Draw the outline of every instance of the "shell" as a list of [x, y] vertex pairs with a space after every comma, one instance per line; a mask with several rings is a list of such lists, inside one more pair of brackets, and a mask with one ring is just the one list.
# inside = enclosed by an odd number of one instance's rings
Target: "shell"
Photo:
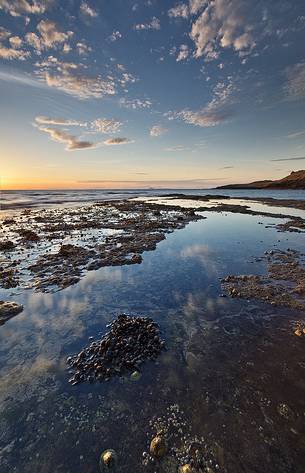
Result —
[[152, 439], [150, 446], [150, 452], [154, 457], [159, 458], [163, 457], [166, 453], [167, 450], [166, 443], [163, 437], [159, 435], [158, 435]]
[[116, 472], [117, 462], [118, 464], [118, 458], [116, 452], [112, 449], [108, 449], [104, 451], [103, 451], [100, 457], [99, 464], [100, 469], [101, 473], [112, 472]]

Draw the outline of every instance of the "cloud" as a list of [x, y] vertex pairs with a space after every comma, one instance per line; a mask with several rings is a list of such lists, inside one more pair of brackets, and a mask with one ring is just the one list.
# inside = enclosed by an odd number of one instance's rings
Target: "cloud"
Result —
[[115, 95], [115, 87], [113, 81], [109, 79], [103, 79], [101, 76], [93, 77], [78, 73], [78, 71], [72, 70], [65, 70], [65, 69], [58, 74], [53, 74], [47, 71], [40, 71], [39, 74], [40, 78], [45, 81], [48, 86], [58, 89], [66, 93], [74, 96], [80, 99], [101, 98], [107, 95]]
[[91, 7], [87, 3], [83, 1], [80, 6], [80, 10], [83, 15], [87, 17], [94, 18], [96, 18], [98, 15], [97, 11], [95, 10]]
[[218, 125], [228, 120], [232, 116], [232, 112], [228, 110], [224, 110], [220, 107], [214, 107], [209, 104], [208, 106], [203, 108], [203, 109], [198, 111], [184, 110], [178, 113], [177, 117], [178, 117], [185, 121], [186, 123], [201, 127], [210, 127]]
[[174, 18], [182, 18], [186, 19], [190, 16], [188, 15], [190, 14], [188, 5], [181, 3], [177, 5], [169, 10], [168, 9], [168, 13], [169, 17]]
[[130, 73], [124, 72], [122, 75], [121, 79], [119, 79], [120, 84], [123, 86], [124, 86], [128, 83], [135, 83], [138, 79]]
[[34, 48], [35, 52], [39, 55], [43, 50], [51, 48], [56, 48], [63, 43], [65, 43], [68, 39], [72, 37], [74, 33], [71, 31], [64, 32], [60, 31], [56, 23], [52, 21], [48, 20], [42, 20], [37, 24], [37, 29], [40, 35], [34, 32], [26, 32], [25, 39], [28, 44]]
[[121, 98], [119, 102], [122, 107], [133, 109], [146, 109], [151, 108], [152, 104], [152, 103], [150, 100], [146, 99], [142, 100], [140, 99], [136, 99], [128, 100], [130, 99]]
[[176, 60], [178, 62], [182, 61], [187, 59], [189, 55], [189, 50], [187, 45], [183, 44], [182, 44], [179, 49], [179, 52], [177, 57]]
[[0, 41], [4, 41], [5, 40], [11, 36], [11, 32], [4, 28], [5, 27], [0, 27]]
[[305, 130], [301, 131], [288, 134], [287, 137], [287, 138], [292, 139], [298, 138], [304, 136], [305, 134]]
[[[245, 53], [249, 53], [256, 45], [253, 35], [253, 26], [250, 20], [254, 17], [255, 7], [255, 3], [250, 2], [250, 0], [233, 0], [229, 1], [219, 0], [215, 0], [208, 3], [206, 7], [192, 25], [190, 36], [195, 43], [196, 48], [195, 55], [198, 58], [204, 55], [208, 59], [216, 59], [219, 54], [218, 48], [232, 48], [236, 51]], [[198, 3], [194, 2], [194, 9]]]
[[157, 137], [162, 135], [169, 131], [165, 128], [160, 125], [154, 125], [150, 130], [150, 136], [153, 137]]
[[56, 46], [60, 43], [63, 43], [74, 34], [72, 31], [64, 32], [60, 31], [56, 23], [50, 20], [43, 20], [38, 23], [37, 28], [41, 35], [40, 41], [43, 48], [51, 48]]
[[30, 56], [30, 52], [22, 50], [18, 50], [14, 48], [10, 48], [0, 45], [0, 57], [1, 59], [14, 60], [24, 60]]
[[292, 161], [305, 160], [305, 157], [294, 157], [292, 158], [287, 158], [273, 159], [269, 161], [275, 162], [290, 161]]
[[141, 24], [136, 24], [134, 28], [138, 31], [143, 30], [160, 30], [161, 26], [160, 25], [160, 21], [158, 18], [154, 17], [153, 17], [151, 21], [149, 23]]
[[187, 151], [188, 149], [188, 148], [182, 145], [177, 145], [175, 146], [166, 148], [165, 151], [170, 152], [178, 152]]
[[285, 93], [289, 99], [294, 100], [301, 99], [305, 97], [305, 61], [303, 61], [291, 66], [285, 70], [285, 73], [287, 80], [284, 86]]
[[208, 1], [206, 0], [190, 0], [189, 3], [190, 13], [194, 15], [198, 13], [207, 5]]
[[181, 3], [177, 4], [175, 7], [171, 8], [168, 12], [169, 17], [174, 18], [181, 18], [186, 19], [193, 15], [197, 14], [207, 4], [207, 0], [189, 0], [189, 4]]
[[22, 39], [18, 36], [13, 36], [9, 38], [9, 42], [11, 46], [12, 47], [16, 49], [20, 48], [21, 47], [23, 43]]
[[21, 72], [13, 71], [8, 72], [4, 71], [0, 71], [0, 80], [7, 82], [12, 83], [12, 82], [20, 85], [34, 87], [34, 88], [43, 89], [47, 88], [46, 84], [40, 82], [29, 75], [20, 73]]
[[35, 49], [36, 54], [40, 54], [43, 48], [43, 45], [40, 38], [36, 33], [32, 32], [28, 32], [27, 34], [26, 32], [25, 38], [26, 42]]
[[93, 51], [91, 50], [93, 49], [84, 42], [77, 42], [76, 47], [77, 51], [80, 56], [86, 56], [89, 52]]
[[230, 77], [227, 82], [220, 82], [214, 87], [212, 100], [204, 107], [200, 110], [194, 111], [186, 109], [179, 112], [170, 112], [164, 115], [170, 120], [177, 119], [181, 119], [187, 123], [190, 124], [201, 127], [210, 127], [218, 125], [228, 120], [233, 114], [231, 106], [234, 102], [233, 93], [235, 89], [234, 83]]
[[95, 120], [91, 122], [91, 127], [94, 131], [106, 134], [112, 134], [117, 133], [122, 125], [122, 122], [112, 119], [101, 119], [101, 118]]
[[117, 40], [122, 38], [122, 34], [118, 31], [113, 31], [111, 35], [108, 38], [109, 41], [114, 42]]
[[234, 169], [234, 166], [226, 166], [219, 168], [219, 170], [223, 170]]
[[52, 118], [44, 116], [37, 116], [35, 119], [36, 123], [40, 124], [51, 125], [56, 125], [75, 126], [79, 126], [83, 127], [87, 126], [87, 123], [76, 121], [78, 120], [74, 120], [59, 118]]
[[31, 1], [23, 0], [0, 0], [0, 9], [2, 9], [6, 12], [13, 16], [20, 16], [23, 14], [41, 14], [46, 12], [53, 4], [53, 0], [35, 0]]
[[79, 140], [76, 136], [71, 135], [66, 132], [55, 128], [49, 127], [39, 126], [39, 130], [44, 132], [48, 134], [52, 140], [58, 142], [63, 143], [67, 146], [64, 148], [68, 151], [81, 150], [85, 149], [96, 148], [98, 144], [92, 142]]
[[104, 140], [104, 144], [108, 146], [115, 145], [122, 145], [126, 144], [133, 143], [133, 141], [127, 138], [119, 137], [115, 138], [110, 138], [105, 141]]
[[77, 63], [62, 61], [58, 59], [54, 56], [50, 55], [42, 61], [41, 62], [37, 61], [35, 64], [36, 67], [44, 71], [50, 69], [55, 69], [60, 72], [65, 72], [71, 70], [76, 70], [82, 67], [83, 66], [81, 63]]

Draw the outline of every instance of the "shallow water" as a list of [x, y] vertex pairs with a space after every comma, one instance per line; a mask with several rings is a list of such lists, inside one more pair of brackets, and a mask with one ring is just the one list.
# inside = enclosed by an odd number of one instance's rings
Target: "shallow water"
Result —
[[223, 189], [107, 189], [90, 189], [88, 190], [21, 190], [17, 191], [9, 190], [2, 190], [0, 194], [0, 211], [7, 213], [14, 209], [23, 208], [54, 206], [63, 205], [78, 205], [83, 202], [87, 202], [128, 198], [142, 196], [152, 197], [156, 195], [162, 195], [174, 193], [179, 193], [197, 195], [205, 195], [205, 194], [229, 196], [233, 198], [252, 197], [250, 198], [261, 197], [284, 199], [290, 199], [305, 200], [305, 190], [288, 190], [254, 189], [237, 190]]
[[[228, 274], [263, 274], [266, 269], [264, 263], [254, 259], [272, 248], [304, 250], [304, 234], [279, 233], [273, 228], [264, 227], [281, 221], [273, 218], [234, 214], [215, 214], [206, 212], [207, 219], [192, 224], [167, 236], [154, 251], [144, 253], [142, 265], [107, 268], [88, 273], [77, 285], [53, 294], [44, 294], [18, 290], [0, 291], [0, 298], [11, 299], [24, 304], [26, 310], [0, 327], [0, 469], [1, 473], [60, 473], [98, 472], [99, 455], [107, 448], [114, 448], [119, 455], [119, 472], [174, 471], [169, 465], [142, 465], [142, 455], [154, 433], [148, 423], [157, 415], [164, 415], [169, 406], [176, 404], [180, 406], [192, 435], [203, 437], [207, 447], [215, 450], [214, 471], [233, 473], [266, 472], [271, 473], [304, 472], [305, 431], [304, 424], [305, 400], [304, 396], [305, 378], [304, 339], [295, 337], [292, 326], [295, 320], [304, 319], [304, 314], [253, 301], [245, 301], [221, 297], [220, 279]], [[65, 358], [87, 344], [89, 336], [97, 337], [111, 319], [123, 311], [128, 313], [149, 316], [159, 323], [168, 348], [155, 363], [144, 364], [141, 380], [117, 379], [97, 385], [69, 386]]]

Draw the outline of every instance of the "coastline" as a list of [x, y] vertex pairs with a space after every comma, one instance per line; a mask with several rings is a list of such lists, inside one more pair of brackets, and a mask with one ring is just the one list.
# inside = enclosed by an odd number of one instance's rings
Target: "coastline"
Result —
[[[78, 473], [84, 466], [79, 450], [90, 468], [94, 468], [101, 451], [111, 448], [115, 451], [122, 471], [153, 472], [155, 467], [149, 446], [161, 429], [171, 449], [160, 465], [162, 473], [176, 470], [182, 462], [173, 450], [188, 458], [188, 448], [195, 443], [201, 459], [215, 471], [239, 472], [240, 433], [245, 432], [254, 445], [261, 445], [265, 456], [272, 437], [275, 446], [282, 443], [281, 461], [302, 465], [302, 457], [287, 441], [293, 428], [298, 442], [302, 437], [299, 420], [304, 408], [299, 380], [304, 339], [303, 281], [305, 271], [302, 251], [304, 240], [304, 202], [286, 199], [274, 201], [230, 197], [177, 195], [150, 196], [72, 206], [15, 210], [15, 215], [3, 216], [5, 236], [1, 240], [12, 241], [14, 247], [2, 252], [2, 271], [14, 270], [18, 285], [6, 289], [0, 288], [1, 298], [18, 304], [23, 307], [0, 327], [0, 341], [4, 349], [0, 355], [2, 380], [0, 420], [4, 436], [1, 447], [6, 449], [0, 458], [2, 472], [8, 473], [14, 461], [22, 472], [25, 467], [24, 451], [30, 452], [31, 460], [25, 460], [34, 473], [40, 473], [42, 455], [47, 469], [56, 470], [58, 452], [65, 452], [66, 463]], [[136, 321], [145, 316], [157, 324], [166, 347], [154, 360], [146, 359], [139, 365], [132, 364], [115, 377], [107, 372], [99, 382], [81, 377], [82, 383], [68, 384], [78, 368], [83, 377], [96, 345], [107, 341], [107, 325], [125, 313]], [[252, 469], [259, 468], [260, 458], [256, 449], [243, 447]], [[285, 473], [280, 464], [274, 459], [268, 471]], [[72, 355], [78, 361], [73, 370], [67, 361]], [[289, 379], [291, 392], [282, 391]], [[85, 365], [80, 364], [84, 351], [87, 357]], [[8, 411], [14, 419], [13, 423], [6, 416]], [[20, 407], [23, 414], [17, 417]]]

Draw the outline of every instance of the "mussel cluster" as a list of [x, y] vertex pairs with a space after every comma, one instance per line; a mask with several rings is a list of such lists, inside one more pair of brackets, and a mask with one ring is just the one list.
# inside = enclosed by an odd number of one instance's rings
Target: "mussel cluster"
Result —
[[145, 317], [133, 317], [125, 314], [121, 314], [109, 325], [110, 329], [99, 341], [92, 341], [91, 344], [76, 355], [67, 358], [67, 363], [76, 370], [69, 382], [74, 385], [86, 381], [93, 382], [98, 381], [102, 382], [108, 380], [114, 376], [119, 376], [139, 369], [141, 364], [146, 360], [155, 360], [165, 346], [165, 342], [160, 338], [160, 334], [158, 326], [151, 318]]

